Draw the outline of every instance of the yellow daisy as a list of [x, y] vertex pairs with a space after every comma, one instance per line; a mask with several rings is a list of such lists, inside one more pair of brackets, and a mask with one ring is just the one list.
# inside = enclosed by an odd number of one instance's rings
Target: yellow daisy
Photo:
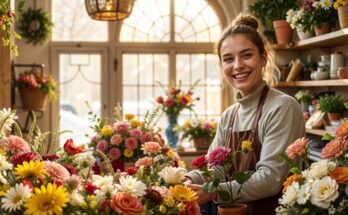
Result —
[[29, 163], [26, 161], [24, 161], [22, 165], [19, 165], [15, 168], [14, 173], [17, 176], [16, 179], [36, 178], [40, 177], [44, 177], [47, 170], [46, 169], [44, 163], [38, 160], [32, 161], [32, 159]]
[[246, 140], [242, 141], [241, 149], [245, 152], [249, 152], [253, 150], [251, 141], [249, 140]]
[[57, 185], [49, 183], [46, 188], [43, 184], [39, 190], [39, 188], [35, 188], [35, 193], [29, 198], [25, 204], [25, 208], [26, 208], [25, 214], [54, 214], [61, 215], [63, 211], [63, 208], [67, 206], [66, 202], [69, 202], [68, 194], [63, 186], [61, 186], [57, 187]]
[[123, 154], [124, 154], [125, 157], [129, 158], [133, 156], [134, 154], [133, 150], [127, 149], [125, 149]]
[[171, 194], [172, 194], [175, 199], [181, 202], [189, 202], [194, 201], [198, 198], [195, 192], [190, 188], [183, 185], [177, 185], [175, 186], [170, 188], [169, 190]]
[[169, 207], [173, 207], [175, 203], [174, 198], [172, 196], [168, 196], [165, 200], [165, 204]]
[[134, 119], [135, 115], [133, 114], [127, 113], [129, 114], [125, 114], [125, 119], [129, 121], [133, 119]]
[[100, 131], [100, 133], [104, 136], [108, 136], [112, 134], [112, 126], [108, 125], [107, 125], [103, 126], [103, 127]]

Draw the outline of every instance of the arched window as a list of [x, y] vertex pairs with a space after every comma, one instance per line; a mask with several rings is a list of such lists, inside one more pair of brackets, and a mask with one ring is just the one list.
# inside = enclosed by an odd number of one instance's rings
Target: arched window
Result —
[[[119, 83], [122, 87], [121, 98], [124, 112], [133, 113], [141, 117], [145, 114], [147, 110], [153, 107], [155, 98], [165, 93], [156, 83], [158, 81], [167, 86], [171, 83], [181, 84], [182, 88], [186, 89], [199, 78], [199, 84], [194, 90], [195, 96], [199, 96], [200, 100], [196, 102], [195, 110], [200, 118], [217, 118], [221, 113], [221, 91], [220, 72], [217, 55], [213, 54], [214, 44], [218, 39], [222, 28], [216, 12], [211, 4], [214, 1], [196, 0], [136, 0], [131, 16], [124, 21], [119, 31], [118, 41], [116, 41], [116, 55], [119, 62]], [[181, 120], [191, 116], [187, 111], [182, 114]], [[165, 117], [161, 117], [159, 124], [163, 126], [166, 122]]]

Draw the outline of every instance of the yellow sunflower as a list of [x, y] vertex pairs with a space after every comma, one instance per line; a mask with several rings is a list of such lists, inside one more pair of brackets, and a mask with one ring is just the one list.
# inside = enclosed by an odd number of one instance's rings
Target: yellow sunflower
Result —
[[29, 198], [25, 204], [25, 208], [26, 208], [25, 214], [35, 214], [33, 215], [39, 214], [37, 215], [44, 214], [54, 214], [61, 215], [63, 212], [63, 208], [67, 206], [66, 202], [69, 202], [68, 195], [68, 194], [63, 186], [61, 186], [57, 187], [57, 185], [49, 183], [46, 188], [43, 184], [39, 190], [39, 188], [35, 188], [35, 193]]
[[19, 165], [15, 168], [14, 173], [17, 176], [16, 179], [36, 178], [40, 177], [44, 177], [47, 170], [46, 169], [44, 164], [45, 163], [38, 160], [33, 161], [31, 160], [30, 162], [24, 161], [22, 165]]
[[181, 202], [189, 202], [194, 201], [198, 198], [195, 192], [190, 188], [183, 185], [177, 185], [175, 186], [170, 188], [169, 190], [171, 194], [172, 194], [175, 199]]

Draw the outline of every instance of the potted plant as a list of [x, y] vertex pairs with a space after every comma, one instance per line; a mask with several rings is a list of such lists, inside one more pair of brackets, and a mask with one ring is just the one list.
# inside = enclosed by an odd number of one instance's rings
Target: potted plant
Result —
[[[233, 162], [236, 159], [240, 159], [240, 162], [243, 162], [244, 157], [243, 155], [253, 150], [251, 142], [247, 140], [242, 142], [241, 148], [238, 151], [232, 152], [230, 148], [224, 146], [220, 146], [214, 149], [207, 157], [203, 155], [196, 158], [192, 163], [193, 168], [198, 169], [207, 180], [203, 185], [204, 190], [209, 193], [216, 192], [221, 201], [219, 204], [219, 215], [238, 214], [247, 214], [247, 204], [236, 203], [237, 196], [234, 195], [232, 183], [236, 181], [241, 185], [236, 193], [239, 193], [244, 183], [250, 178], [253, 173], [252, 171], [238, 172], [234, 169]], [[227, 188], [223, 190], [220, 186], [220, 178], [213, 178], [213, 169], [217, 167], [220, 168], [224, 171], [225, 181]]]
[[292, 9], [288, 10], [287, 13], [286, 19], [287, 21], [290, 25], [292, 29], [296, 29], [297, 32], [300, 40], [309, 38], [313, 36], [313, 22], [312, 15], [311, 2], [307, 1], [306, 1], [301, 9], [296, 10]]
[[300, 90], [295, 94], [295, 98], [301, 103], [302, 109], [303, 112], [307, 112], [308, 110], [308, 105], [311, 104], [311, 103], [313, 97], [310, 91], [308, 90]]
[[312, 17], [314, 26], [315, 34], [318, 36], [330, 32], [332, 27], [335, 25], [338, 18], [337, 13], [338, 12], [334, 10], [332, 1], [314, 1], [312, 4]]
[[288, 10], [299, 8], [295, 0], [290, 0], [286, 1], [282, 0], [275, 0], [271, 1], [267, 0], [257, 0], [254, 4], [249, 6], [249, 10], [262, 20], [265, 26], [266, 30], [270, 29], [274, 29], [278, 45], [279, 44], [287, 44], [291, 41], [292, 35], [292, 30], [289, 24], [286, 20], [286, 14]]
[[176, 129], [179, 133], [182, 133], [181, 139], [186, 139], [193, 140], [196, 149], [199, 150], [204, 150], [208, 149], [212, 141], [216, 134], [217, 122], [213, 120], [207, 120], [200, 119], [196, 120], [186, 120], [184, 124]]
[[47, 96], [52, 102], [56, 97], [56, 83], [54, 79], [49, 75], [44, 74], [34, 71], [25, 71], [27, 72], [20, 73], [18, 78], [15, 83], [15, 85], [18, 89], [23, 109], [40, 111], [44, 111], [46, 106], [47, 100]]
[[348, 27], [348, 0], [336, 0], [333, 5], [334, 8], [337, 9], [338, 13], [340, 28], [343, 29]]
[[343, 101], [340, 96], [341, 95], [331, 95], [325, 94], [325, 96], [321, 96], [317, 102], [318, 105], [320, 110], [325, 113], [328, 113], [328, 115], [330, 123], [334, 120], [339, 120], [341, 113], [345, 110], [345, 106]]

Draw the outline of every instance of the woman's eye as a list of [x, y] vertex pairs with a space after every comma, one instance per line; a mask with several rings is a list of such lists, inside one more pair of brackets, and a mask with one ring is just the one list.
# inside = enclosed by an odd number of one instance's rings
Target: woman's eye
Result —
[[224, 62], [228, 63], [233, 61], [233, 58], [224, 58], [223, 61]]
[[246, 55], [245, 53], [244, 58], [248, 59], [252, 57], [252, 54], [250, 53], [247, 54]]

